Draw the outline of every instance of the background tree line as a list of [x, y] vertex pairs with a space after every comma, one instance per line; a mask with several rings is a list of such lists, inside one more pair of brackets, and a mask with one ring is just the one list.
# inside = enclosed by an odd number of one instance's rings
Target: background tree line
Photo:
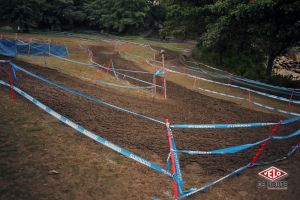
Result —
[[26, 32], [32, 29], [57, 30], [91, 29], [118, 34], [135, 34], [148, 33], [165, 38], [170, 36], [182, 39], [196, 39], [198, 44], [193, 53], [194, 57], [215, 65], [227, 66], [238, 73], [250, 77], [270, 77], [274, 59], [291, 47], [299, 46], [300, 36], [300, 0], [294, 0], [177, 0], [8, 0], [0, 0], [0, 21], [1, 25], [20, 26], [22, 30]]

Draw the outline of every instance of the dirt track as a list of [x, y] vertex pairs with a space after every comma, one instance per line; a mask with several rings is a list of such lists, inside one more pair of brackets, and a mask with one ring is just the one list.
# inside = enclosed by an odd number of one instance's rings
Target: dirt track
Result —
[[[144, 114], [162, 120], [168, 117], [172, 123], [237, 123], [278, 121], [282, 117], [244, 109], [233, 103], [208, 97], [182, 87], [168, 81], [168, 101], [132, 96], [125, 92], [119, 93], [110, 88], [89, 83], [58, 72], [54, 70], [47, 69], [16, 61], [17, 64], [35, 73], [69, 87], [132, 111]], [[17, 73], [18, 79], [16, 86], [27, 92], [58, 112], [90, 130], [94, 131], [105, 138], [119, 145], [163, 166], [168, 152], [168, 145], [165, 127], [112, 109], [92, 102], [36, 80], [22, 73]], [[217, 130], [213, 129], [183, 130], [174, 130], [176, 144], [179, 149], [202, 150], [211, 150], [241, 144], [254, 142], [265, 137], [267, 132], [272, 129], [271, 128], [231, 129]], [[255, 148], [235, 155], [209, 156], [181, 156], [180, 160], [184, 172], [196, 176], [209, 178], [218, 177], [249, 162], [251, 158], [255, 153]], [[292, 140], [276, 142], [272, 141], [262, 156], [264, 158], [270, 159], [284, 155], [296, 140]], [[116, 66], [129, 69], [142, 70], [132, 62], [114, 56]], [[96, 62], [101, 63], [105, 62], [103, 55], [97, 53], [99, 49], [93, 47]], [[283, 127], [278, 134], [283, 135], [297, 129], [297, 125], [288, 128]], [[201, 183], [205, 180], [186, 177], [186, 182], [192, 180], [192, 185]], [[8, 76], [1, 70], [0, 77]], [[147, 78], [142, 76], [138, 78]]]

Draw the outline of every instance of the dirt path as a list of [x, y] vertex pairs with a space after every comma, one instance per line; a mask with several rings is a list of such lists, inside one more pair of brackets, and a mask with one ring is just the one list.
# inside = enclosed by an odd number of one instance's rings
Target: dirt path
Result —
[[[172, 122], [181, 123], [226, 123], [261, 122], [277, 121], [282, 117], [244, 109], [233, 103], [208, 97], [189, 90], [173, 83], [168, 83], [169, 101], [132, 96], [126, 93], [117, 93], [113, 89], [85, 82], [53, 70], [20, 62], [15, 63], [35, 73], [69, 87], [132, 111], [138, 112], [162, 120], [168, 117]], [[16, 85], [63, 115], [109, 140], [163, 166], [168, 152], [168, 146], [165, 127], [112, 109], [92, 102], [36, 80], [22, 73], [18, 73], [18, 79]], [[211, 150], [239, 144], [250, 143], [266, 137], [266, 133], [272, 128], [241, 129], [205, 130], [174, 130], [175, 140], [178, 148], [194, 150]], [[254, 149], [234, 155], [210, 156], [181, 156], [180, 160], [185, 174], [187, 184], [193, 186], [206, 183], [213, 178], [218, 177], [249, 162], [254, 153]], [[288, 151], [295, 139], [286, 141], [272, 142], [261, 157], [269, 159], [283, 155]], [[125, 61], [117, 56], [114, 60], [118, 66], [128, 69], [142, 70], [131, 61]], [[288, 127], [283, 127], [279, 134], [283, 135], [294, 130], [300, 126], [295, 125]], [[103, 55], [97, 53], [97, 49], [94, 49], [96, 62], [103, 63]], [[7, 71], [1, 70], [0, 77], [7, 77]], [[295, 191], [288, 194], [292, 197], [297, 197]], [[242, 183], [249, 182], [246, 178]], [[202, 195], [196, 195], [195, 200]]]

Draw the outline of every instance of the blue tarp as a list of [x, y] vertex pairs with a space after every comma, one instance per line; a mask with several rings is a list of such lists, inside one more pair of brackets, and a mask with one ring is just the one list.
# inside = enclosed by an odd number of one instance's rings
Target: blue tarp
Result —
[[60, 45], [45, 43], [38, 43], [36, 42], [28, 43], [18, 40], [11, 40], [3, 39], [1, 40], [0, 41], [0, 55], [4, 55], [6, 56], [15, 57], [17, 53], [18, 54], [35, 55], [39, 56], [48, 55], [53, 55], [61, 57], [67, 57], [68, 55], [67, 49], [64, 45]]
[[11, 40], [1, 39], [0, 40], [0, 55], [2, 55], [10, 57], [15, 57], [17, 51], [15, 42]]

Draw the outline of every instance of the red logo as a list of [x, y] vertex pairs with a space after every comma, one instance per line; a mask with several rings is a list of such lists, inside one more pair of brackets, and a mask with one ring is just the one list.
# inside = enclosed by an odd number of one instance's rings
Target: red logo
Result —
[[275, 181], [284, 178], [282, 177], [286, 177], [288, 174], [288, 173], [284, 171], [273, 166], [269, 168], [266, 168], [268, 169], [262, 171], [259, 173], [258, 174], [262, 177], [266, 179], [271, 181]]

